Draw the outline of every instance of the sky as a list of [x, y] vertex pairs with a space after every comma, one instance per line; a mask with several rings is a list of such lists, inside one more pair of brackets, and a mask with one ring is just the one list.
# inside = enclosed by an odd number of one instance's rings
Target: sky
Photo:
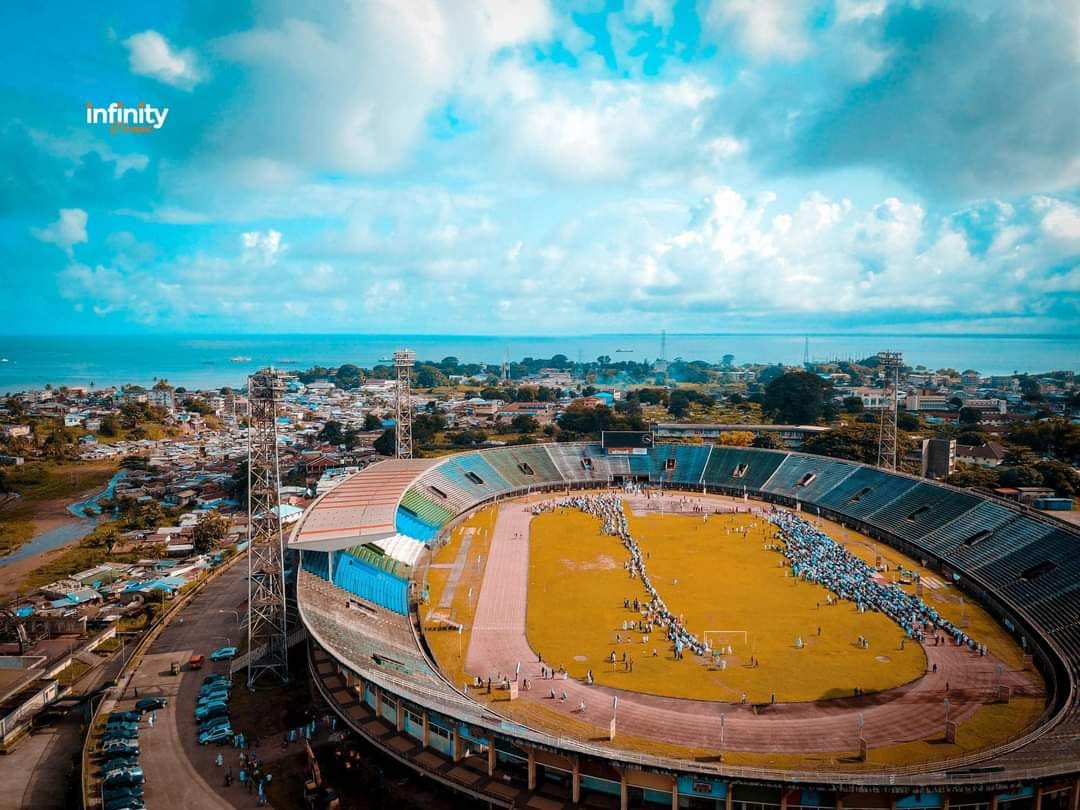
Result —
[[[583, 334], [605, 332], [724, 331], [1080, 334], [1080, 0], [947, 2], [932, 0], [593, 0], [427, 0], [71, 3], [12, 0], [0, 36], [0, 334], [283, 333]], [[87, 121], [87, 106], [106, 108], [114, 102], [169, 110], [161, 127], [134, 133]]]

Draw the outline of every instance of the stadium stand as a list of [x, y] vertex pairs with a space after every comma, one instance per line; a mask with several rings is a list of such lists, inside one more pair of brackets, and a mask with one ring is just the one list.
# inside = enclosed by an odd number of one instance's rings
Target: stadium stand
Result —
[[400, 533], [424, 542], [435, 539], [442, 524], [434, 525], [423, 520], [414, 513], [400, 506], [395, 514], [395, 529]]
[[[939, 785], [955, 777], [970, 785], [1003, 783], [1075, 772], [1080, 758], [1080, 705], [1075, 680], [1080, 674], [1080, 535], [1057, 521], [1028, 513], [1019, 507], [946, 486], [845, 461], [802, 454], [720, 446], [656, 445], [645, 455], [609, 455], [595, 442], [496, 448], [430, 461], [430, 468], [403, 469], [395, 525], [401, 537], [375, 540], [387, 554], [381, 556], [360, 538], [335, 538], [351, 548], [330, 552], [304, 549], [298, 574], [301, 615], [315, 638], [350, 668], [368, 677], [394, 676], [388, 692], [401, 690], [418, 704], [467, 722], [488, 723], [481, 709], [431, 669], [417, 643], [408, 619], [408, 586], [401, 561], [425, 542], [435, 537], [441, 528], [482, 500], [538, 486], [610, 481], [621, 475], [646, 476], [653, 482], [698, 489], [702, 486], [799, 499], [807, 508], [822, 507], [842, 520], [853, 519], [902, 540], [940, 562], [941, 573], [993, 593], [1010, 630], [1014, 624], [1052, 683], [1054, 701], [1038, 732], [972, 760], [993, 768], [951, 771], [933, 776]], [[518, 738], [554, 748], [573, 747], [566, 739], [546, 739], [536, 728], [500, 725], [504, 745]], [[878, 785], [884, 774], [868, 770], [855, 777], [868, 785]], [[772, 778], [764, 771], [747, 775], [753, 779]], [[679, 769], [684, 765], [661, 762], [659, 767]], [[576, 755], [609, 756], [577, 749]], [[900, 774], [917, 785], [922, 777]]]
[[359, 558], [351, 550], [333, 552], [333, 584], [346, 591], [374, 604], [406, 616], [408, 612], [407, 592], [408, 582]]
[[1004, 505], [988, 501], [982, 501], [971, 510], [942, 525], [922, 538], [919, 543], [934, 554], [942, 555], [964, 545], [974, 545], [990, 536], [993, 532], [1016, 518], [1016, 513]]
[[988, 565], [1011, 553], [1039, 540], [1052, 532], [1051, 526], [1024, 516], [1017, 517], [991, 531], [985, 537], [978, 532], [970, 536], [959, 546], [951, 552], [945, 555], [945, 559], [966, 570]]
[[733, 447], [715, 446], [708, 460], [702, 480], [706, 484], [740, 491], [744, 489], [753, 492], [761, 489], [788, 455], [786, 453]]
[[973, 509], [979, 502], [978, 497], [947, 488], [924, 483], [919, 483], [867, 517], [868, 522], [907, 540], [916, 540], [937, 527], [954, 519]]
[[437, 496], [418, 486], [414, 486], [404, 494], [398, 509], [405, 509], [409, 513], [427, 524], [440, 527], [451, 520], [455, 513], [444, 504], [434, 500]]
[[711, 445], [667, 445], [656, 447], [650, 455], [652, 471], [652, 480], [667, 483], [679, 483], [696, 487], [700, 482], [712, 449]]
[[813, 502], [851, 475], [858, 467], [853, 464], [828, 458], [798, 454], [789, 454], [763, 486], [764, 491], [793, 498], [806, 502]]
[[501, 476], [513, 487], [526, 487], [560, 481], [562, 477], [556, 468], [544, 444], [527, 446], [500, 448], [487, 453], [486, 458]]
[[893, 475], [874, 468], [860, 467], [843, 481], [818, 499], [817, 504], [852, 517], [863, 518], [890, 503], [913, 487], [917, 482], [909, 478]]

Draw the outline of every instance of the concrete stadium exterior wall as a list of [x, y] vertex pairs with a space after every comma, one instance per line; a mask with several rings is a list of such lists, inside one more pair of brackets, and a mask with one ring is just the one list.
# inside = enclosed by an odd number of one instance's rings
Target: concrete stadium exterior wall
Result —
[[[1043, 797], [1068, 792], [1060, 807], [1080, 810], [1080, 762], [1066, 759], [1033, 766], [995, 766], [993, 761], [1038, 739], [1075, 705], [1075, 684], [1062, 652], [1023, 610], [1001, 599], [988, 584], [910, 542], [836, 510], [821, 508], [821, 514], [884, 541], [916, 559], [926, 559], [941, 570], [955, 570], [963, 575], [958, 585], [1001, 617], [1008, 616], [1024, 631], [1036, 662], [1047, 679], [1052, 698], [1042, 724], [1033, 732], [995, 749], [946, 762], [916, 772], [902, 768], [877, 772], [819, 773], [731, 767], [705, 767], [679, 760], [605, 752], [561, 738], [552, 738], [521, 727], [521, 735], [502, 727], [485, 729], [473, 722], [474, 729], [510, 749], [540, 751], [579, 762], [595, 760], [617, 771], [651, 773], [672, 781], [668, 792], [675, 808], [680, 796], [705, 800], [700, 792], [680, 793], [678, 780], [725, 784], [725, 808], [733, 810], [732, 802], [741, 803], [733, 784], [780, 790], [782, 808], [787, 805], [788, 792], [795, 788], [883, 795], [890, 801], [883, 806], [915, 806], [900, 797], [928, 791], [972, 796], [954, 805], [969, 804], [990, 808], [1013, 806], [1008, 798], [1018, 786], [1030, 787], [1035, 798], [1029, 806], [1039, 808]], [[347, 659], [312, 633], [314, 648], [330, 656], [346, 680], [363, 680], [367, 689], [373, 687], [416, 714], [435, 711], [452, 718], [455, 709], [386, 683], [379, 672]], [[609, 487], [613, 481], [564, 479], [511, 489], [482, 497], [439, 529], [441, 538], [478, 509], [495, 502], [542, 492], [556, 493]], [[710, 485], [699, 481], [664, 480], [665, 489], [753, 497], [756, 501], [794, 506], [796, 499], [766, 491]], [[368, 734], [323, 690], [323, 695], [349, 725], [392, 756], [424, 773], [424, 768]], [[426, 773], [444, 784], [491, 803], [510, 806], [495, 796], [459, 784], [439, 773]], [[435, 671], [439, 672], [419, 630], [414, 604], [411, 619], [417, 645]], [[625, 807], [627, 791], [633, 788], [632, 776], [622, 786]], [[826, 806], [846, 806], [840, 799]], [[815, 503], [803, 501], [802, 505], [819, 509]], [[535, 787], [532, 774], [527, 789]]]

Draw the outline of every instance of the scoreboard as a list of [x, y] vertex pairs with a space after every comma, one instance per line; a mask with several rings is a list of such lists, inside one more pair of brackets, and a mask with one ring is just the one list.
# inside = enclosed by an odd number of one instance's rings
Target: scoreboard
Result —
[[654, 442], [654, 434], [650, 431], [603, 431], [601, 438], [602, 448], [610, 455], [646, 455]]

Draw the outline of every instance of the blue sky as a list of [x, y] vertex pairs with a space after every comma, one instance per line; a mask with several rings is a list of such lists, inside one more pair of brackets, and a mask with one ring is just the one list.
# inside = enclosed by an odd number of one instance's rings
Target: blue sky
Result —
[[[15, 3], [0, 34], [0, 275], [0, 333], [335, 332], [538, 334], [651, 331], [857, 331], [1077, 333], [1080, 326], [1080, 8], [1076, 3], [907, 0], [586, 0], [298, 2]], [[86, 108], [118, 101], [170, 109], [163, 127], [143, 134], [86, 123]]]

